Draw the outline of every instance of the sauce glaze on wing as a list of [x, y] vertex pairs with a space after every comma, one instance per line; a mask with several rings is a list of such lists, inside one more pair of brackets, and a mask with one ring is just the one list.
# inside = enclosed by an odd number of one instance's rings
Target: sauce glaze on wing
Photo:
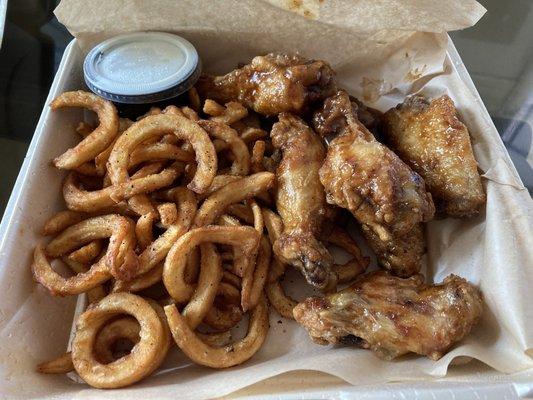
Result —
[[378, 356], [389, 360], [409, 352], [425, 355], [434, 360], [441, 358], [453, 344], [465, 337], [477, 322], [482, 314], [483, 304], [480, 292], [466, 280], [455, 275], [448, 276], [440, 285], [425, 285], [423, 275], [417, 275], [404, 279], [392, 276], [382, 270], [361, 276], [352, 286], [324, 298], [310, 297], [296, 306], [293, 311], [295, 319], [307, 330], [314, 341], [320, 344], [349, 344], [375, 351]]
[[318, 173], [325, 157], [326, 152], [321, 139], [299, 118], [287, 113], [281, 113], [279, 117], [279, 122], [275, 123], [271, 132], [272, 142], [275, 148], [281, 149], [282, 159], [276, 171], [277, 186], [276, 197], [276, 203], [277, 209], [283, 221], [284, 229], [283, 234], [275, 243], [273, 248], [277, 255], [287, 263], [297, 267], [304, 275], [309, 283], [322, 289], [334, 287], [336, 283], [336, 276], [332, 271], [333, 258], [322, 242], [317, 239], [331, 210], [326, 201], [324, 189], [319, 180]]
[[411, 168], [422, 176], [428, 189], [431, 193], [439, 216], [465, 217], [477, 215], [481, 205], [485, 203], [485, 195], [473, 153], [468, 130], [458, 117], [454, 103], [446, 94], [430, 102], [421, 95], [410, 97], [396, 107], [385, 113], [383, 119], [384, 135], [386, 142]]
[[254, 57], [250, 63], [223, 76], [202, 76], [197, 85], [197, 89], [202, 97], [212, 99], [218, 102], [238, 101], [260, 114], [269, 116], [284, 112], [299, 114], [307, 111], [309, 104], [319, 101], [334, 93], [335, 89], [334, 72], [327, 62], [319, 60], [308, 60], [298, 55], [276, 54]]
[[357, 105], [352, 103], [345, 92], [341, 91], [326, 100], [322, 109], [315, 113], [314, 120], [315, 130], [324, 137], [330, 138], [326, 159], [320, 170], [320, 180], [325, 187], [327, 202], [349, 210], [362, 226], [363, 232], [372, 248], [376, 253], [380, 264], [399, 276], [406, 277], [417, 273], [421, 266], [421, 259], [425, 247], [421, 223], [430, 220], [434, 213], [434, 205], [421, 177], [413, 171], [392, 151], [378, 141], [357, 118]]

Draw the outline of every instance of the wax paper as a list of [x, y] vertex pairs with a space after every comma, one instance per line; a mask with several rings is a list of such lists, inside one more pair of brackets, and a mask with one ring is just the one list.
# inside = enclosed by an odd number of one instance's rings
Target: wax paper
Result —
[[[96, 43], [108, 37], [129, 31], [152, 30], [175, 32], [189, 39], [198, 49], [206, 71], [218, 73], [229, 71], [239, 62], [247, 62], [255, 55], [274, 51], [297, 52], [305, 56], [324, 59], [331, 63], [342, 86], [375, 107], [385, 110], [403, 100], [406, 94], [418, 91], [433, 97], [447, 92], [457, 104], [461, 117], [470, 129], [474, 151], [483, 175], [483, 183], [487, 193], [487, 205], [479, 217], [465, 220], [449, 219], [427, 223], [428, 248], [426, 274], [428, 281], [439, 282], [452, 272], [468, 279], [482, 290], [486, 305], [482, 320], [473, 332], [437, 362], [422, 357], [410, 356], [390, 362], [382, 361], [369, 351], [344, 347], [320, 346], [312, 343], [305, 330], [271, 311], [270, 331], [262, 349], [245, 364], [225, 370], [215, 370], [195, 365], [174, 347], [162, 371], [132, 387], [110, 391], [97, 391], [62, 376], [42, 376], [34, 372], [34, 365], [65, 350], [74, 313], [76, 298], [54, 298], [33, 282], [29, 269], [32, 248], [39, 239], [39, 229], [46, 218], [63, 207], [60, 191], [61, 176], [48, 162], [76, 141], [72, 128], [84, 116], [74, 111], [62, 113], [44, 112], [3, 221], [0, 266], [0, 362], [1, 390], [10, 398], [184, 398], [205, 398], [224, 395], [287, 371], [306, 370], [328, 373], [354, 385], [372, 385], [380, 382], [428, 380], [444, 377], [452, 363], [463, 363], [474, 357], [499, 373], [509, 374], [532, 368], [531, 349], [533, 345], [532, 314], [530, 307], [533, 282], [532, 200], [522, 184], [496, 131], [461, 65], [455, 65], [447, 55], [447, 31], [470, 27], [483, 15], [484, 9], [476, 1], [442, 0], [361, 0], [357, 1], [323, 0], [216, 1], [64, 0], [56, 10], [57, 17], [77, 39], [64, 58], [51, 94], [83, 87], [81, 67], [84, 54]], [[293, 272], [284, 282], [295, 297], [302, 297], [305, 291], [303, 281]]]

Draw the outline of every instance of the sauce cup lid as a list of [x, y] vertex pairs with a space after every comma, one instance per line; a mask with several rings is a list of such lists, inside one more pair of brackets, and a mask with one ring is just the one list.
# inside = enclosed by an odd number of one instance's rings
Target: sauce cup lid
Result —
[[182, 37], [172, 34], [160, 32], [138, 32], [120, 35], [107, 40], [94, 47], [86, 56], [83, 67], [85, 81], [90, 90], [103, 97], [114, 102], [136, 104], [156, 102], [168, 99], [183, 93], [192, 87], [199, 77], [201, 72], [201, 64], [197, 51], [191, 43]]

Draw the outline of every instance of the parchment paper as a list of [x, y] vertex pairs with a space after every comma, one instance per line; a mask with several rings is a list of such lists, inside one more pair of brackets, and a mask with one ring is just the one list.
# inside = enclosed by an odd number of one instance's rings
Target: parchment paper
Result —
[[[20, 394], [47, 390], [55, 398], [66, 392], [70, 398], [132, 398], [142, 396], [161, 398], [204, 398], [223, 395], [286, 371], [297, 370], [317, 370], [337, 376], [353, 384], [428, 379], [444, 376], [452, 360], [466, 361], [471, 356], [506, 374], [533, 368], [533, 360], [525, 353], [533, 347], [532, 313], [529, 306], [533, 289], [532, 202], [490, 121], [479, 111], [481, 106], [472, 92], [459, 78], [446, 54], [446, 31], [471, 26], [483, 15], [484, 9], [474, 1], [448, 0], [364, 0], [354, 1], [326, 0], [212, 1], [208, 0], [112, 1], [64, 0], [56, 10], [57, 17], [79, 39], [82, 53], [106, 37], [129, 31], [156, 30], [175, 32], [189, 39], [198, 49], [206, 69], [212, 72], [224, 72], [255, 55], [273, 51], [287, 51], [327, 60], [334, 66], [342, 86], [383, 111], [403, 100], [405, 94], [420, 90], [431, 97], [447, 93], [457, 102], [463, 120], [470, 128], [475, 154], [483, 173], [487, 197], [486, 211], [475, 219], [431, 221], [428, 225], [427, 280], [439, 282], [451, 272], [465, 277], [482, 289], [487, 306], [481, 322], [468, 337], [437, 362], [421, 357], [405, 357], [393, 362], [380, 361], [370, 351], [314, 345], [302, 328], [271, 311], [271, 327], [264, 347], [244, 365], [225, 370], [214, 370], [194, 365], [176, 349], [161, 372], [135, 386], [115, 391], [97, 392], [59, 377], [43, 377], [31, 373], [21, 378], [12, 349], [29, 341], [30, 334], [16, 339], [21, 326], [31, 329], [47, 328], [39, 342], [53, 342], [52, 351], [40, 348], [31, 350], [35, 363], [52, 354], [67, 339], [69, 326], [57, 326], [72, 319], [73, 301], [50, 299], [42, 288], [35, 288], [28, 273], [25, 282], [15, 281], [16, 291], [6, 283], [6, 272], [0, 278], [2, 293], [17, 293], [18, 299], [3, 307], [0, 323], [2, 378]], [[69, 73], [67, 88], [81, 84], [80, 50], [74, 50], [75, 66]], [[44, 191], [59, 182], [53, 170], [45, 176], [54, 184], [35, 183]], [[38, 156], [43, 164], [58, 153], [56, 148]], [[288, 279], [301, 297], [297, 274], [292, 274]], [[66, 123], [52, 115], [46, 118], [50, 124]], [[45, 201], [27, 200], [35, 209]], [[52, 212], [46, 209], [37, 219], [41, 221]], [[59, 131], [54, 137], [64, 147]], [[48, 321], [42, 316], [53, 311]]]

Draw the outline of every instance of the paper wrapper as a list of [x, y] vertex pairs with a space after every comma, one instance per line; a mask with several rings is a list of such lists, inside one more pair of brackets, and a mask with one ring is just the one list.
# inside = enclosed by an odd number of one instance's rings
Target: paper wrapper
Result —
[[[140, 396], [163, 398], [203, 398], [223, 395], [286, 371], [313, 370], [335, 375], [352, 384], [428, 379], [444, 376], [452, 360], [478, 359], [503, 373], [512, 373], [533, 367], [528, 351], [533, 345], [532, 317], [529, 306], [533, 289], [532, 203], [517, 174], [496, 131], [475, 94], [458, 76], [454, 66], [446, 55], [446, 31], [472, 26], [485, 11], [474, 1], [361, 0], [357, 1], [326, 0], [212, 1], [207, 0], [113, 1], [64, 0], [55, 12], [58, 18], [79, 39], [80, 49], [73, 49], [74, 67], [59, 80], [62, 90], [79, 88], [82, 83], [80, 66], [83, 54], [95, 43], [119, 33], [141, 30], [157, 30], [175, 32], [189, 39], [198, 49], [206, 69], [212, 72], [224, 72], [256, 55], [274, 51], [299, 52], [303, 55], [328, 60], [337, 72], [340, 84], [375, 107], [385, 110], [403, 100], [405, 94], [420, 90], [431, 97], [446, 93], [456, 102], [463, 120], [470, 128], [475, 155], [483, 172], [487, 201], [486, 210], [475, 219], [431, 221], [428, 225], [427, 279], [436, 283], [452, 272], [466, 278], [481, 288], [486, 305], [482, 320], [473, 332], [440, 360], [435, 362], [423, 357], [404, 357], [392, 362], [382, 361], [369, 351], [314, 345], [305, 330], [271, 312], [271, 328], [263, 348], [245, 364], [225, 370], [214, 370], [195, 365], [176, 349], [156, 375], [130, 388], [97, 393], [98, 398], [131, 398]], [[36, 362], [56, 356], [64, 349], [73, 315], [75, 299], [51, 299], [46, 291], [32, 282], [28, 268], [31, 258], [31, 249], [39, 238], [37, 231], [46, 217], [61, 207], [58, 172], [45, 164], [76, 138], [65, 139], [65, 129], [33, 141], [30, 151], [45, 170], [39, 180], [32, 176], [19, 178], [20, 182], [30, 185], [22, 195], [20, 219], [11, 219], [3, 250], [10, 246], [8, 259], [20, 261], [18, 266], [2, 264], [0, 286], [2, 295], [0, 337], [1, 374], [10, 398], [37, 395], [89, 397], [96, 395], [93, 390], [60, 377], [42, 377], [32, 371]], [[73, 126], [80, 114], [49, 114], [46, 110], [44, 128]], [[303, 285], [295, 282], [292, 294], [302, 298]], [[59, 144], [40, 153], [38, 148], [51, 141]]]

